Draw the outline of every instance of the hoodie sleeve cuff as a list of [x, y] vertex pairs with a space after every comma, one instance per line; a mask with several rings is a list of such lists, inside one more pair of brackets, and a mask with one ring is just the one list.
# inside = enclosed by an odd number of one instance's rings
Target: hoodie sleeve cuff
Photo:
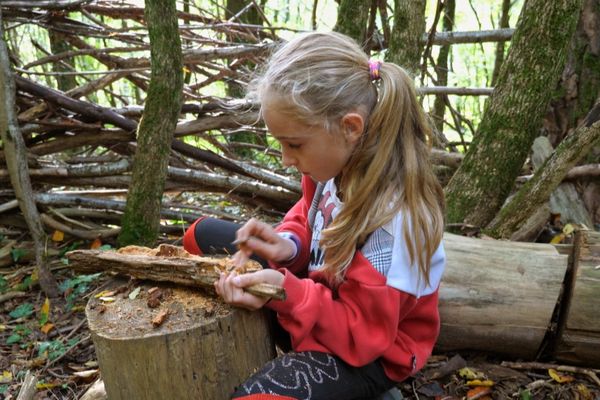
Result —
[[267, 307], [275, 311], [279, 314], [290, 314], [294, 308], [298, 307], [305, 302], [305, 298], [308, 292], [306, 289], [306, 279], [301, 279], [297, 277], [287, 269], [281, 268], [279, 271], [285, 274], [283, 285], [286, 293], [286, 299], [281, 301], [273, 299], [267, 303]]

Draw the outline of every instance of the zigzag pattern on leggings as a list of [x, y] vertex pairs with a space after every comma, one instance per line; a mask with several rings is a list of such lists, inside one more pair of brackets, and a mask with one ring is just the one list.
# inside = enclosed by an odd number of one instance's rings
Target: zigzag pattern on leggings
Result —
[[[306, 400], [311, 399], [313, 389], [313, 385], [319, 385], [337, 381], [340, 377], [336, 360], [331, 355], [323, 353], [307, 352], [288, 354], [284, 355], [266, 364], [262, 371], [255, 376], [261, 378], [244, 383], [243, 390], [248, 394], [264, 393], [267, 394], [278, 394], [293, 393], [293, 396], [299, 400]], [[276, 393], [272, 390], [276, 388], [282, 389]], [[303, 362], [303, 358], [309, 360]]]

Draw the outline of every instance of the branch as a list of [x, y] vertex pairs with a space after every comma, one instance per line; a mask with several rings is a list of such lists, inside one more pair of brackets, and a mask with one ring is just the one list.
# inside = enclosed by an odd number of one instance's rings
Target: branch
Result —
[[481, 96], [488, 96], [492, 94], [494, 88], [470, 88], [438, 86], [432, 87], [421, 87], [417, 88], [417, 93], [421, 95], [438, 95], [442, 94], [447, 95], [458, 95]]
[[[592, 126], [583, 125], [560, 143], [554, 152], [537, 171], [532, 179], [525, 184], [507, 205], [502, 208], [499, 213], [490, 223], [486, 229], [491, 236], [497, 237], [508, 238], [513, 232], [517, 231], [530, 215], [542, 204], [548, 200], [551, 194], [569, 171], [596, 143], [600, 142], [600, 121], [596, 121]], [[600, 108], [599, 102], [595, 108]]]
[[[445, 45], [471, 43], [496, 42], [510, 40], [514, 32], [514, 28], [501, 28], [503, 29], [491, 30], [471, 31], [439, 32], [435, 33], [432, 40], [433, 44], [442, 46]], [[424, 33], [421, 40], [424, 45], [428, 40], [428, 33]]]
[[122, 116], [109, 109], [91, 103], [78, 100], [65, 96], [64, 93], [50, 88], [45, 87], [30, 80], [15, 75], [15, 79], [18, 89], [44, 99], [72, 111], [105, 123], [109, 123], [128, 131], [134, 131], [137, 127], [137, 123]]
[[91, 0], [34, 0], [36, 1], [28, 0], [0, 0], [0, 6], [10, 8], [37, 8], [53, 10], [68, 9], [77, 7], [83, 4], [91, 2]]

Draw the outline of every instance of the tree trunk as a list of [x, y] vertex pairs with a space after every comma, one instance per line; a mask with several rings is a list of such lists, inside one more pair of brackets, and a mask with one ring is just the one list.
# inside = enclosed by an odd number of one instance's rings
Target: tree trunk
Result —
[[[497, 42], [496, 47], [496, 54], [494, 63], [494, 67], [493, 71], [492, 76], [491, 86], [494, 87], [497, 83], [498, 76], [500, 72], [500, 69], [503, 63], [505, 54], [505, 48], [506, 42], [503, 40]], [[511, 0], [502, 0], [502, 6], [500, 19], [498, 28], [503, 29], [509, 28], [510, 16]]]
[[351, 37], [364, 47], [367, 45], [366, 38], [371, 1], [357, 0], [340, 0], [338, 8], [338, 13], [336, 23], [333, 30], [344, 34]]
[[46, 258], [46, 237], [35, 202], [30, 179], [28, 174], [27, 151], [19, 126], [15, 110], [15, 84], [4, 37], [2, 14], [0, 9], [0, 138], [2, 142], [7, 166], [16, 197], [34, 242], [35, 247], [36, 269], [38, 273], [41, 288], [49, 298], [58, 296], [58, 287], [54, 278], [50, 272]]
[[152, 246], [157, 239], [160, 214], [160, 208], [166, 176], [171, 143], [181, 107], [181, 93], [183, 85], [181, 44], [179, 36], [177, 14], [175, 0], [164, 1], [154, 0], [146, 0], [145, 17], [148, 23], [151, 51], [152, 72], [145, 109], [138, 130], [138, 146], [134, 162], [132, 182], [122, 223], [122, 230], [118, 241], [122, 245], [135, 243]]
[[564, 66], [568, 45], [572, 37], [580, 13], [582, 0], [557, 0], [550, 3], [544, 0], [530, 0], [525, 3], [513, 39], [509, 54], [501, 70], [497, 85], [489, 100], [476, 135], [459, 169], [446, 187], [447, 205], [447, 218], [449, 222], [462, 222], [481, 227], [490, 222], [509, 194], [520, 171], [541, 125], [540, 119], [549, 103], [556, 83]]
[[386, 60], [397, 64], [403, 67], [411, 74], [415, 76], [420, 69], [422, 48], [421, 38], [425, 29], [425, 12], [426, 0], [395, 0], [394, 17], [393, 15], [394, 22], [387, 54]]
[[[71, 50], [62, 33], [50, 30], [48, 32], [51, 51], [54, 55]], [[63, 92], [66, 92], [77, 87], [77, 81], [75, 76], [71, 75], [60, 75], [56, 77], [57, 81], [57, 88]], [[69, 72], [75, 70], [67, 67], [64, 63], [72, 59], [63, 60], [55, 62], [53, 65], [53, 72]]]
[[[436, 86], [446, 86], [448, 82], [448, 73], [449, 69], [448, 60], [450, 52], [450, 45], [445, 45], [440, 47], [436, 65], [435, 67], [437, 79]], [[444, 116], [448, 97], [442, 94], [435, 97], [432, 116], [438, 134], [437, 138], [444, 138], [443, 134], [444, 126]], [[456, 4], [455, 0], [447, 0], [444, 4], [443, 31], [448, 32], [452, 31], [454, 26], [455, 8]], [[438, 143], [436, 147], [444, 148], [447, 143]]]

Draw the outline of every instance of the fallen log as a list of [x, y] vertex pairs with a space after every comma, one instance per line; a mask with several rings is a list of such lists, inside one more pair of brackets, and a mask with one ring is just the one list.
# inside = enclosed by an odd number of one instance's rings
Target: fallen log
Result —
[[552, 317], [560, 295], [567, 266], [568, 255], [559, 254], [553, 245], [470, 238], [446, 233], [443, 239], [447, 257], [447, 267], [440, 286], [440, 301], [441, 331], [436, 348], [441, 351], [476, 350], [527, 359], [535, 358], [552, 323]]

